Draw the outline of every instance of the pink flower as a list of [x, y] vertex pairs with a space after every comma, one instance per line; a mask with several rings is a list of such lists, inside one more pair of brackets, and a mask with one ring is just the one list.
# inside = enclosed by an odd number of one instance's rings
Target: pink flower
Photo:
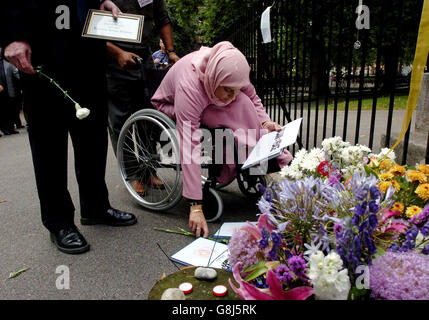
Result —
[[283, 290], [281, 281], [280, 281], [272, 270], [268, 270], [267, 275], [267, 280], [266, 282], [269, 287], [268, 289], [259, 289], [242, 279], [239, 271], [240, 267], [240, 263], [238, 263], [234, 266], [233, 273], [235, 281], [239, 284], [239, 288], [235, 287], [230, 278], [228, 281], [231, 287], [237, 295], [246, 300], [305, 300], [314, 293], [313, 288], [306, 286], [297, 287], [286, 291]]

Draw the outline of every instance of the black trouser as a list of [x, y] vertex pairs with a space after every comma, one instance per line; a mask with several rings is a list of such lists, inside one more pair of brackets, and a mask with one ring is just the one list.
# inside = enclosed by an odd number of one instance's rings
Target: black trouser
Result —
[[14, 107], [12, 106], [12, 102], [11, 97], [7, 96], [4, 92], [0, 94], [0, 130], [4, 132], [10, 131], [14, 129], [14, 124], [13, 120], [14, 114]]
[[74, 225], [74, 206], [67, 187], [68, 136], [70, 135], [74, 150], [75, 171], [79, 189], [80, 206], [81, 216], [86, 218], [95, 217], [102, 214], [110, 207], [105, 179], [105, 174], [108, 138], [107, 133], [107, 102], [105, 98], [105, 82], [98, 83], [92, 80], [93, 85], [84, 81], [86, 75], [82, 74], [80, 81], [75, 81], [88, 90], [83, 93], [72, 90], [68, 92], [84, 107], [88, 107], [91, 112], [88, 118], [81, 120], [76, 118], [74, 105], [64, 98], [62, 94], [47, 81], [31, 76], [24, 77], [24, 109], [27, 115], [29, 137], [41, 210], [42, 221], [45, 227], [51, 231], [55, 231], [67, 226]]
[[21, 97], [12, 97], [14, 98], [10, 98], [12, 110], [12, 118], [13, 126], [14, 124], [17, 128], [22, 126], [22, 123], [20, 117], [20, 113], [22, 109], [22, 101]]

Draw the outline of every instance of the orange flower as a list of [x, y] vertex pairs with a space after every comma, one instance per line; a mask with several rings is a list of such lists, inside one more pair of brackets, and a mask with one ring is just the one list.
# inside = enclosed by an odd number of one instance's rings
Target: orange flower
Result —
[[429, 184], [427, 183], [423, 183], [425, 184], [421, 184], [416, 188], [415, 192], [420, 198], [424, 200], [428, 200], [429, 198]]
[[407, 171], [407, 176], [408, 178], [411, 182], [418, 181], [421, 183], [425, 183], [427, 182], [427, 178], [426, 178], [425, 174], [420, 171], [416, 170], [411, 170]]
[[381, 170], [388, 170], [390, 169], [392, 165], [392, 161], [390, 159], [386, 159], [382, 161], [381, 162], [379, 168]]
[[388, 180], [392, 179], [395, 176], [391, 173], [389, 172], [386, 172], [382, 173], [379, 177], [380, 179], [385, 181]]
[[406, 173], [406, 169], [403, 166], [396, 164], [391, 167], [389, 172], [396, 176], [402, 176]]
[[425, 164], [419, 164], [417, 167], [417, 169], [424, 173], [425, 175], [429, 175], [429, 165]]
[[397, 190], [395, 191], [400, 191], [401, 188], [399, 184], [396, 180], [392, 180], [391, 183], [391, 185]]
[[418, 214], [422, 211], [422, 208], [421, 208], [417, 206], [412, 206], [408, 207], [406, 211], [406, 215], [408, 218], [412, 218], [414, 216]]
[[385, 193], [391, 185], [391, 182], [389, 181], [382, 181], [378, 184], [380, 191], [380, 192]]

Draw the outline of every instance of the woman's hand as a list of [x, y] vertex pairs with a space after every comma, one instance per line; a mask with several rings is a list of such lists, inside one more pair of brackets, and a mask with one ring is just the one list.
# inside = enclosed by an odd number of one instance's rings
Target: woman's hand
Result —
[[278, 124], [275, 122], [271, 121], [267, 121], [262, 124], [263, 129], [269, 130], [268, 131], [268, 132], [277, 131], [281, 131], [282, 127]]
[[203, 235], [204, 239], [208, 237], [208, 228], [207, 223], [205, 219], [204, 214], [202, 210], [202, 205], [194, 205], [190, 207], [189, 220], [189, 228], [195, 233], [197, 238]]

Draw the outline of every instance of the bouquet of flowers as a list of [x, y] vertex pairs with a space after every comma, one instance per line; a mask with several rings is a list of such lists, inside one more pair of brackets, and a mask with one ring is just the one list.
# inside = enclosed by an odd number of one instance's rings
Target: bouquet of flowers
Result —
[[[229, 260], [237, 286], [230, 282], [231, 286], [238, 295], [245, 299], [305, 299], [312, 297], [319, 299], [395, 299], [428, 298], [427, 290], [420, 290], [421, 286], [429, 288], [429, 250], [429, 204], [410, 218], [403, 215], [395, 207], [401, 195], [394, 183], [384, 185], [383, 167], [392, 164], [389, 170], [403, 170], [393, 168], [394, 154], [385, 148], [379, 155], [371, 154], [371, 150], [364, 146], [352, 146], [336, 137], [323, 140], [322, 149], [300, 150], [289, 168], [283, 170], [284, 180], [261, 188], [262, 196], [258, 203], [260, 213], [257, 225], [249, 224], [234, 233], [229, 243], [230, 256]], [[425, 191], [417, 188], [427, 182], [426, 167], [421, 165], [415, 169], [419, 174], [405, 170], [402, 176], [408, 184], [414, 184], [412, 188], [405, 185], [403, 179], [396, 182], [404, 189], [410, 188], [420, 200], [425, 201]], [[403, 280], [398, 280], [398, 274], [405, 274], [408, 266], [413, 265], [412, 269]], [[420, 282], [409, 284], [413, 277]], [[405, 295], [399, 294], [402, 290], [410, 293]]]
[[425, 164], [419, 164], [415, 166], [401, 166], [390, 159], [386, 159], [380, 162], [378, 161], [371, 161], [368, 170], [377, 175], [380, 180], [379, 186], [381, 191], [384, 191], [392, 185], [396, 191], [394, 197], [395, 203], [392, 209], [399, 212], [404, 219], [409, 219], [420, 213], [425, 205], [429, 203], [429, 166]]

